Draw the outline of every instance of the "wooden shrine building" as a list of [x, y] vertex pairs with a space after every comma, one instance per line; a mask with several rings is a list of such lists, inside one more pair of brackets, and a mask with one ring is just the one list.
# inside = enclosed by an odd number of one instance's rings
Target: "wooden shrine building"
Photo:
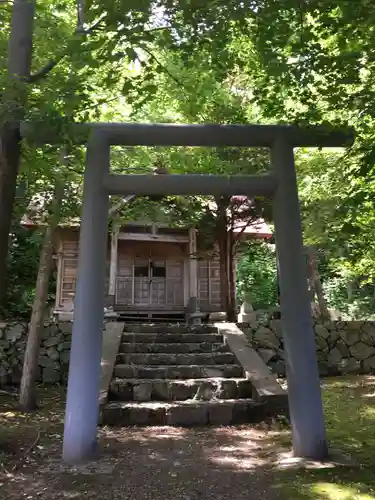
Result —
[[[197, 230], [190, 228], [171, 228], [164, 224], [133, 222], [116, 227], [108, 239], [107, 252], [106, 307], [128, 318], [176, 318], [183, 317], [190, 297], [198, 297], [200, 308], [203, 314], [221, 310], [219, 257], [217, 252], [211, 257], [200, 257], [197, 251]], [[55, 314], [73, 312], [77, 273], [78, 255], [79, 227], [61, 227], [58, 232], [57, 263], [57, 281]], [[241, 233], [241, 238], [245, 240], [253, 238], [270, 238], [272, 234], [267, 226], [262, 220], [246, 227]]]

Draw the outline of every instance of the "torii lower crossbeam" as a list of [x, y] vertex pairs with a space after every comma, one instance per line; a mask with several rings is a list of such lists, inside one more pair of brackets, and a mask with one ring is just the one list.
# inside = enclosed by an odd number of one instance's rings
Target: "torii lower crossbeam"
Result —
[[[98, 419], [101, 349], [103, 321], [108, 202], [108, 194], [226, 194], [265, 195], [274, 197], [274, 217], [280, 278], [281, 312], [287, 370], [288, 390], [294, 455], [321, 460], [327, 453], [327, 447], [318, 369], [315, 351], [315, 344], [303, 254], [302, 234], [293, 150], [297, 146], [344, 146], [353, 142], [350, 134], [318, 128], [310, 129], [282, 126], [236, 125], [232, 126], [204, 125], [95, 124], [80, 130], [89, 133], [81, 226], [77, 284], [68, 387], [63, 453], [64, 461], [75, 463], [92, 458], [95, 451]], [[169, 176], [116, 176], [110, 173], [109, 151], [112, 144], [137, 145], [151, 145], [267, 147], [271, 149], [271, 173], [263, 177]]]

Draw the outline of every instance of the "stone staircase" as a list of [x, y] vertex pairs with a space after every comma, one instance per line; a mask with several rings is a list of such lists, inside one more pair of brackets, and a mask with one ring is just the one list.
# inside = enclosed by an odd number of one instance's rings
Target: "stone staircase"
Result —
[[199, 326], [134, 324], [125, 325], [108, 394], [108, 399], [101, 412], [101, 424], [106, 425], [172, 425], [181, 426], [204, 425], [227, 425], [261, 420], [270, 411], [265, 401], [256, 401], [253, 384], [246, 376], [236, 357], [230, 350], [218, 328], [210, 325]]

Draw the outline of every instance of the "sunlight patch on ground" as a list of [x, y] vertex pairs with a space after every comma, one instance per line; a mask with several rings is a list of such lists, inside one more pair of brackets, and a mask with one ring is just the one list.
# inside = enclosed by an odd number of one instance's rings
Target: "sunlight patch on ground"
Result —
[[345, 390], [362, 388], [374, 386], [375, 384], [375, 376], [368, 375], [364, 376], [347, 376], [325, 379], [321, 380], [321, 387], [324, 389], [341, 389]]
[[367, 406], [363, 406], [360, 412], [360, 413], [362, 417], [367, 418], [375, 419], [375, 408], [371, 406], [369, 406], [365, 405]]
[[281, 469], [304, 469], [309, 470], [332, 469], [339, 467], [359, 467], [358, 463], [352, 457], [339, 452], [333, 452], [330, 450], [331, 452], [329, 457], [325, 460], [317, 461], [294, 456], [293, 451], [284, 451], [278, 454], [276, 460], [274, 460], [274, 465]]
[[331, 483], [317, 483], [312, 486], [312, 492], [319, 496], [316, 498], [321, 498], [327, 500], [375, 500], [375, 496], [362, 493], [355, 488], [343, 486]]
[[362, 397], [363, 398], [374, 398], [375, 396], [375, 392], [370, 392], [372, 393], [363, 394]]
[[105, 427], [99, 430], [99, 435], [109, 438], [114, 438], [121, 442], [132, 440], [133, 441], [146, 442], [150, 442], [150, 440], [160, 440], [167, 439], [180, 440], [185, 438], [187, 431], [185, 428], [169, 427], [146, 427], [142, 428], [133, 427], [131, 433], [127, 432], [123, 432], [123, 428], [115, 428]]
[[[275, 432], [260, 432], [254, 429], [248, 428], [236, 431], [235, 429], [231, 430], [234, 444], [228, 444], [221, 446], [206, 446], [204, 452], [207, 460], [216, 465], [238, 470], [249, 470], [261, 466], [269, 466], [274, 462], [275, 458], [283, 449], [274, 438], [279, 437], [281, 433]], [[216, 429], [216, 435], [225, 435], [225, 429]]]
[[23, 416], [17, 413], [13, 412], [4, 412], [6, 413], [2, 413], [1, 417], [4, 418], [17, 418], [15, 417], [20, 418], [18, 417]]
[[259, 455], [260, 446], [249, 443], [241, 445], [243, 446], [222, 447], [211, 449], [205, 449], [205, 455], [207, 460], [217, 466], [223, 466], [227, 468], [239, 470], [249, 470], [261, 466], [268, 465], [268, 458], [261, 458]]

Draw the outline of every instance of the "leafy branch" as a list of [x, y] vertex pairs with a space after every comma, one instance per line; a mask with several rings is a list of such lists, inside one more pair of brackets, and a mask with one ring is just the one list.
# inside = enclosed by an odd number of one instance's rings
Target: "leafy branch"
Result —
[[[70, 44], [68, 44], [68, 47], [59, 55], [55, 58], [47, 62], [40, 70], [26, 78], [26, 83], [37, 83], [48, 75], [63, 59], [69, 55], [70, 51]], [[78, 24], [75, 31], [75, 35], [79, 35], [82, 42], [83, 36], [89, 35], [95, 32], [100, 26], [104, 19], [104, 16], [102, 16], [90, 27], [84, 30], [82, 24], [83, 14], [80, 8], [77, 15]], [[75, 39], [72, 40], [75, 42]]]

